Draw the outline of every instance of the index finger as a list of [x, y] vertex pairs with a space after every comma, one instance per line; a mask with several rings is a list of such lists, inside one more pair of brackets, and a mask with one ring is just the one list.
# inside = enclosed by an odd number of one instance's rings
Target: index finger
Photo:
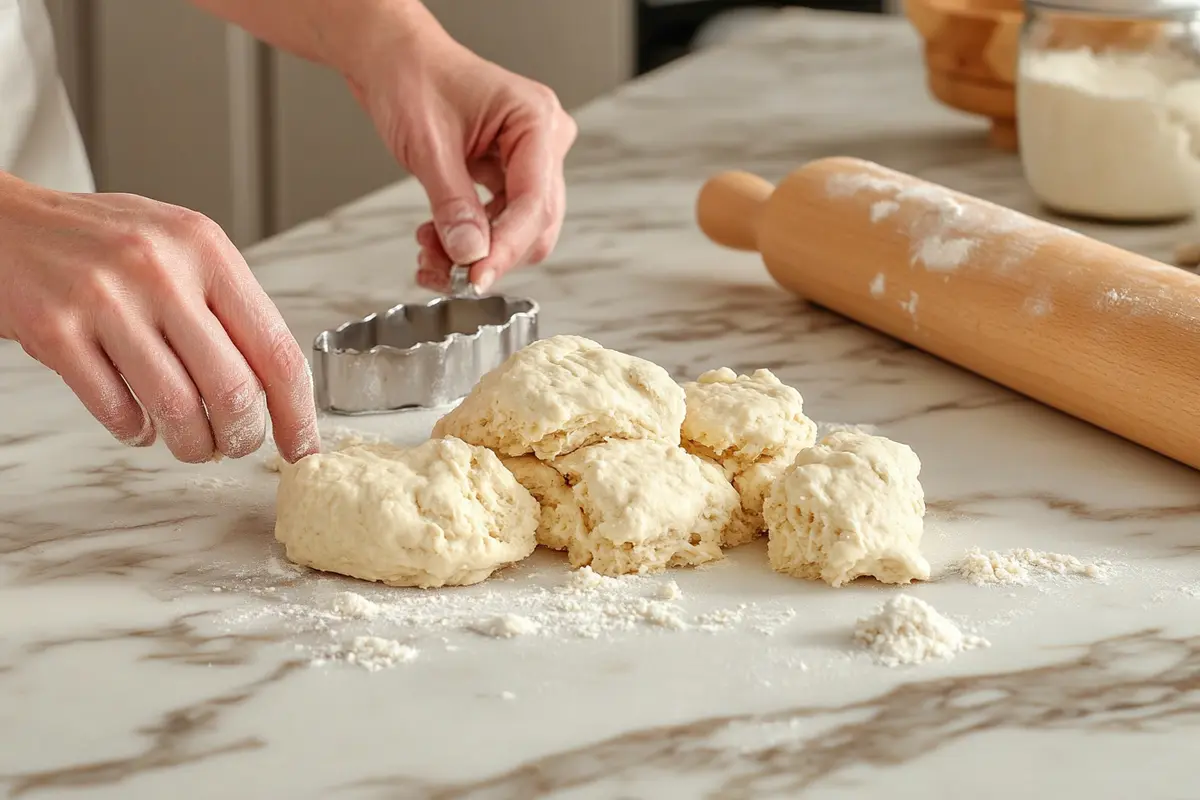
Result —
[[273, 303], [262, 289], [239, 253], [232, 252], [221, 267], [212, 270], [206, 287], [210, 308], [257, 377], [265, 393], [275, 441], [281, 456], [290, 463], [320, 450], [311, 370], [302, 350]]
[[507, 199], [506, 209], [494, 220], [492, 231], [492, 246], [489, 255], [472, 266], [471, 275], [472, 281], [477, 283], [484, 274], [490, 272], [494, 279], [521, 263], [537, 240], [553, 222], [550, 216], [558, 160], [550, 138], [541, 129], [527, 132], [518, 140], [509, 154], [505, 168], [505, 192]]

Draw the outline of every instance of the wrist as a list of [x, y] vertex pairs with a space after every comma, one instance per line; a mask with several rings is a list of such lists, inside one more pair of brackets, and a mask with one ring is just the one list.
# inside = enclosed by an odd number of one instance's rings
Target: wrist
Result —
[[453, 40], [420, 0], [375, 0], [369, 2], [337, 39], [333, 41], [328, 63], [352, 85], [361, 89], [367, 87], [379, 70], [394, 71], [399, 62], [410, 62], [421, 59], [421, 54]]

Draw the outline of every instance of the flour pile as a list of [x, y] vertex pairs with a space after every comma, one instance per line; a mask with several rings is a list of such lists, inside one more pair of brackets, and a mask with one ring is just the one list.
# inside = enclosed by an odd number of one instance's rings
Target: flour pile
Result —
[[948, 661], [965, 650], [990, 647], [990, 643], [979, 636], [964, 634], [956, 625], [925, 602], [909, 595], [899, 595], [882, 604], [872, 615], [859, 619], [854, 632], [854, 639], [865, 646], [879, 664], [889, 667], [920, 664], [930, 660]]
[[376, 672], [416, 660], [419, 654], [418, 650], [394, 640], [373, 636], [358, 636], [353, 638], [348, 647], [335, 645], [320, 649], [310, 663], [314, 666], [321, 666], [330, 661], [343, 661], [349, 664], [358, 666], [370, 672]]

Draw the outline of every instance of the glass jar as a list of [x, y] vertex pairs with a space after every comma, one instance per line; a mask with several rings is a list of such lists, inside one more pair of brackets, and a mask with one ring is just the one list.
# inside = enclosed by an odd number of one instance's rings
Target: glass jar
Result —
[[1021, 34], [1016, 85], [1018, 137], [1025, 178], [1039, 200], [1051, 210], [1068, 215], [1122, 222], [1157, 222], [1189, 217], [1200, 205], [1200, 0], [1057, 0], [1026, 0], [1026, 16]]

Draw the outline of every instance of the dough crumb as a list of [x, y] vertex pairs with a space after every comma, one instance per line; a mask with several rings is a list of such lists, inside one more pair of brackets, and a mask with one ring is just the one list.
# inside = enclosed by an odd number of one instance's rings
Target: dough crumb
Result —
[[867, 648], [878, 663], [884, 666], [918, 665], [930, 660], [951, 660], [959, 653], [967, 650], [990, 647], [990, 642], [978, 636], [965, 634], [952, 622], [922, 600], [909, 595], [900, 595], [881, 604], [873, 615], [859, 618], [852, 637]]
[[874, 435], [878, 434], [879, 430], [878, 426], [873, 424], [865, 423], [817, 422], [819, 434], [822, 438], [826, 435], [837, 432], [850, 432]]
[[503, 459], [504, 464], [518, 481], [540, 504], [541, 509], [537, 535], [537, 543], [553, 550], [566, 550], [571, 541], [580, 537], [586, 531], [581, 507], [572, 490], [563, 477], [555, 468], [533, 456], [521, 456]]
[[503, 691], [500, 695], [501, 699], [508, 701], [515, 700], [516, 698], [516, 693], [509, 691]]
[[681, 433], [681, 444], [688, 452], [717, 464], [738, 492], [747, 524], [728, 531], [722, 544], [731, 547], [747, 543], [767, 530], [762, 514], [764, 498], [772, 485], [791, 464], [797, 454], [815, 441], [816, 425], [803, 414], [803, 398], [797, 390], [784, 384], [768, 369], [757, 369], [750, 375], [738, 375], [728, 367], [705, 372], [695, 381], [684, 384], [686, 413]]
[[395, 586], [426, 588], [475, 584], [484, 580], [500, 568], [525, 558], [535, 549], [539, 505], [490, 450], [447, 437], [407, 448], [390, 445], [358, 445], [336, 452], [311, 455], [283, 469], [277, 491], [275, 536], [293, 562], [317, 569]]
[[541, 626], [536, 622], [526, 617], [514, 614], [505, 614], [481, 622], [472, 626], [472, 630], [480, 634], [494, 638], [512, 638], [518, 636], [538, 634]]
[[771, 490], [764, 505], [764, 516], [769, 528], [768, 553], [772, 568], [782, 573], [809, 580], [821, 579], [835, 588], [866, 575], [885, 583], [900, 584], [929, 579], [930, 566], [920, 551], [925, 510], [924, 493], [919, 481], [920, 460], [910, 447], [879, 436], [847, 431], [831, 433], [816, 446], [803, 450]]
[[412, 662], [419, 656], [418, 650], [394, 640], [373, 636], [358, 636], [352, 641], [350, 649], [341, 654], [346, 662], [356, 665], [373, 672], [392, 667], [399, 664]]
[[958, 565], [959, 574], [969, 582], [977, 586], [998, 585], [1027, 585], [1031, 583], [1034, 573], [1102, 579], [1106, 574], [1104, 562], [1086, 563], [1071, 555], [1037, 551], [1027, 548], [1011, 550], [1003, 553], [995, 551], [984, 551], [977, 547], [969, 549]]
[[673, 567], [694, 566], [723, 558], [720, 545], [727, 532], [745, 524], [737, 493], [715, 465], [691, 455], [678, 446], [662, 441], [616, 439], [585, 447], [551, 462], [571, 486], [585, 521], [584, 531], [568, 543], [568, 558], [574, 567], [590, 566], [596, 572], [607, 576], [656, 572]]
[[436, 422], [433, 437], [455, 436], [473, 444], [485, 446], [508, 458], [531, 454], [545, 462], [596, 443], [614, 439], [664, 441], [678, 446], [685, 412], [684, 391], [660, 365], [604, 347], [580, 336], [556, 336], [527, 345], [482, 378], [460, 405]]
[[682, 597], [682, 593], [678, 584], [674, 581], [670, 581], [659, 587], [658, 596], [661, 600], [672, 601]]

